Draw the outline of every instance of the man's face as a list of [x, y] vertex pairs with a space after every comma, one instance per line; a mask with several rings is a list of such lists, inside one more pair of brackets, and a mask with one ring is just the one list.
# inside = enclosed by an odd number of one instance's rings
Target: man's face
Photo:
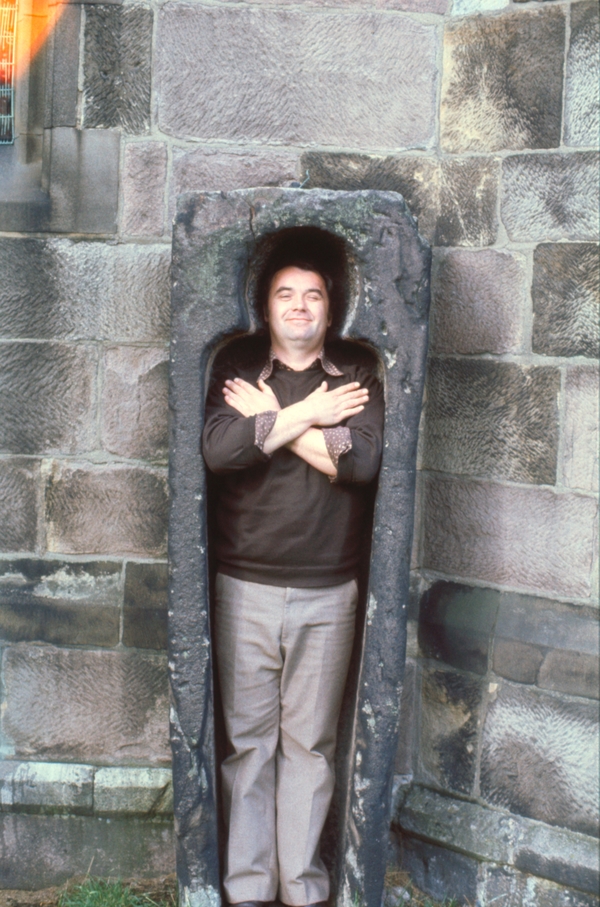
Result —
[[331, 323], [329, 312], [329, 298], [323, 278], [317, 272], [307, 271], [294, 267], [286, 267], [276, 273], [271, 282], [265, 316], [269, 326], [272, 342], [283, 347], [289, 344], [307, 346], [320, 349], [324, 341], [327, 328]]

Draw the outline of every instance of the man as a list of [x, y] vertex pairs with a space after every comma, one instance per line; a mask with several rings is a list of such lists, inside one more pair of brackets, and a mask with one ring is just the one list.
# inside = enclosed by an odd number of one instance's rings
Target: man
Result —
[[216, 559], [218, 563], [215, 614], [216, 656], [230, 754], [222, 766], [224, 805], [228, 829], [224, 887], [230, 904], [257, 905], [279, 898], [285, 905], [300, 907], [328, 901], [329, 879], [319, 854], [319, 841], [332, 796], [336, 730], [354, 635], [358, 569], [364, 514], [370, 498], [367, 486], [378, 473], [382, 446], [383, 398], [380, 384], [365, 368], [335, 365], [324, 352], [325, 335], [332, 321], [330, 277], [311, 262], [291, 261], [271, 268], [264, 314], [272, 344], [266, 363], [217, 369], [207, 400], [203, 448], [208, 467], [218, 476]]

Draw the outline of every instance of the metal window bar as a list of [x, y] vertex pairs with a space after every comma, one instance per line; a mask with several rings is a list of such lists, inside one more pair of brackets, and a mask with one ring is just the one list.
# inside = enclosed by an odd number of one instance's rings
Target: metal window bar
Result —
[[14, 112], [15, 48], [17, 13], [17, 0], [0, 0], [0, 144], [11, 144], [14, 140]]

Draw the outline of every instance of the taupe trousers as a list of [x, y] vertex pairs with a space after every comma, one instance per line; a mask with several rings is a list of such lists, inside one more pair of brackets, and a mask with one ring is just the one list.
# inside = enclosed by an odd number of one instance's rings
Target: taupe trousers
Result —
[[217, 660], [226, 729], [231, 753], [221, 766], [228, 833], [224, 885], [230, 904], [248, 900], [270, 901], [278, 897], [284, 903], [296, 907], [328, 900], [329, 878], [319, 855], [319, 842], [334, 787], [334, 758], [337, 724], [354, 636], [357, 589], [356, 581], [325, 588], [290, 588], [253, 583], [218, 574], [216, 584], [215, 624]]

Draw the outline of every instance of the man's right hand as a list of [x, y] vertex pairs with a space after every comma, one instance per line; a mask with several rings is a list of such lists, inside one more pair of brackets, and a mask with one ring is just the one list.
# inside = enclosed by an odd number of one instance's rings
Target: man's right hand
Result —
[[302, 402], [310, 409], [312, 425], [322, 427], [337, 425], [346, 419], [361, 412], [368, 402], [369, 396], [368, 389], [362, 388], [358, 382], [352, 382], [329, 391], [326, 380]]

